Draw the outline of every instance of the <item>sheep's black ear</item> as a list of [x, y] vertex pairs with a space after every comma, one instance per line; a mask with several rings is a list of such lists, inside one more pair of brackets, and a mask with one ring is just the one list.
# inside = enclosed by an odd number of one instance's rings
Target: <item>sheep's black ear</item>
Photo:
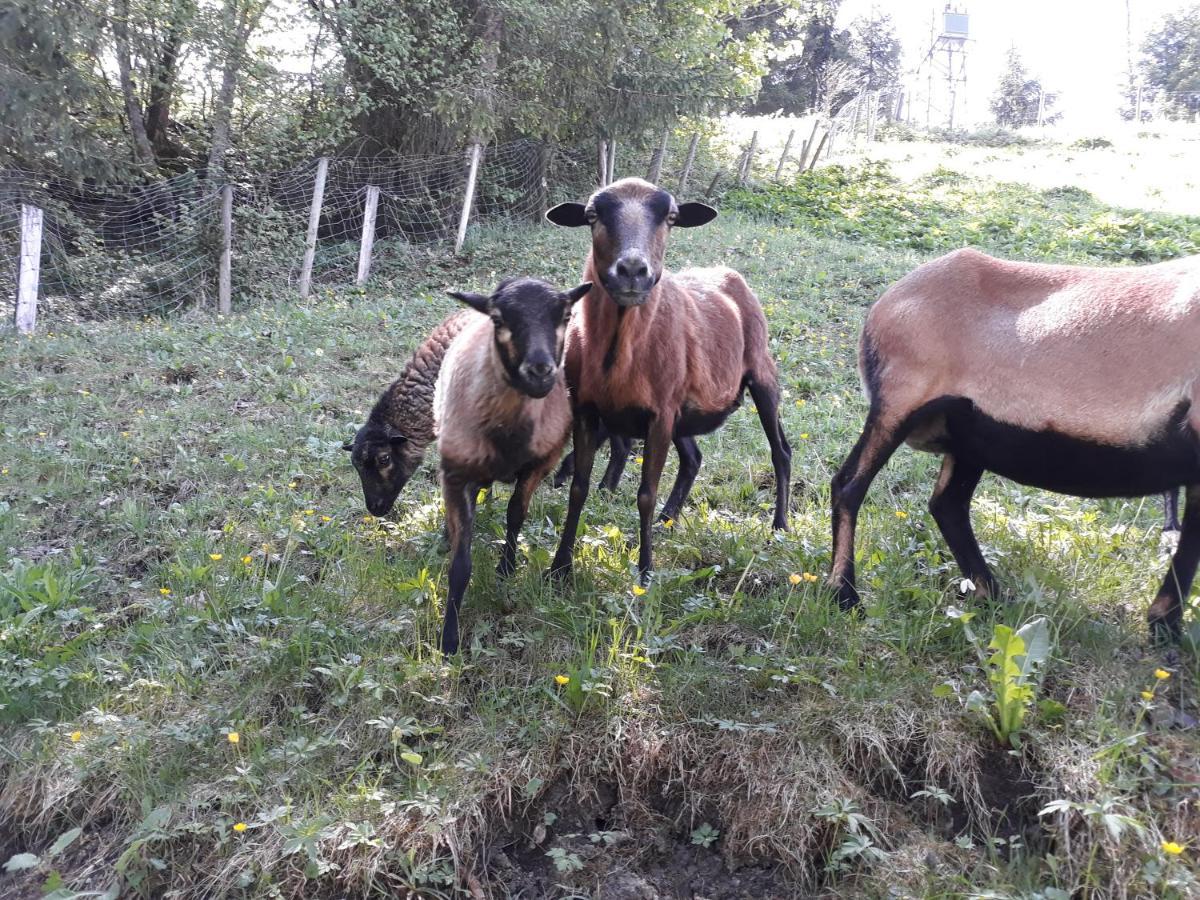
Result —
[[589, 224], [586, 217], [586, 205], [576, 202], [565, 202], [557, 205], [549, 210], [545, 215], [546, 219], [556, 225], [567, 227], [581, 227]]
[[342, 449], [349, 452], [353, 450], [353, 444], [351, 441], [347, 441], [342, 444]]
[[448, 295], [482, 313], [488, 314], [491, 300], [490, 296], [477, 293], [469, 292], [447, 291]]
[[575, 303], [589, 292], [593, 286], [593, 282], [586, 282], [566, 292], [566, 296], [571, 304]]
[[711, 221], [717, 217], [717, 210], [705, 204], [697, 202], [688, 202], [678, 205], [677, 217], [674, 223], [675, 227], [687, 228], [701, 226]]

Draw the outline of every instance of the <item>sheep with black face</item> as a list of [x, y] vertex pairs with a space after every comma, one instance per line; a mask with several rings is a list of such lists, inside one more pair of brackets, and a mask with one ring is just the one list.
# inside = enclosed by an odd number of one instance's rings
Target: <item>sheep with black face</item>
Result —
[[458, 611], [471, 574], [471, 540], [477, 494], [481, 486], [495, 481], [516, 482], [507, 511], [506, 541], [497, 572], [506, 577], [515, 569], [516, 543], [534, 491], [558, 460], [572, 428], [572, 410], [561, 366], [566, 331], [573, 304], [592, 288], [589, 282], [565, 292], [533, 278], [509, 278], [490, 295], [454, 291], [450, 294], [476, 311], [446, 355], [435, 388], [433, 410], [451, 555], [448, 593], [440, 649], [450, 655], [459, 649]]

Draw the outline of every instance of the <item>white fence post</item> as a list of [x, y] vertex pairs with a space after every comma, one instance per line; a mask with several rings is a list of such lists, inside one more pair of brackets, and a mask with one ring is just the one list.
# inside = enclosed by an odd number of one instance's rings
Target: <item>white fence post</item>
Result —
[[[477, 178], [482, 152], [482, 144], [477, 142], [472, 145], [468, 176], [454, 250], [456, 254], [460, 252], [464, 244], [476, 187]], [[374, 217], [372, 212], [372, 221]]]
[[327, 157], [322, 157], [318, 161], [306, 238], [306, 242], [299, 284], [300, 298], [305, 299], [310, 295], [312, 275], [321, 211], [329, 161]]
[[222, 248], [220, 257], [218, 291], [218, 311], [220, 315], [229, 315], [231, 311], [231, 268], [232, 246], [232, 206], [233, 192], [232, 185], [226, 184], [221, 190]]
[[791, 129], [786, 140], [774, 177], [774, 181], [778, 181], [782, 174], [783, 168], [792, 144], [795, 134], [795, 130]]
[[366, 189], [366, 196], [364, 212], [364, 217], [356, 279], [356, 285], [362, 285], [367, 280], [370, 270], [372, 249], [375, 236], [375, 226], [376, 214], [380, 190], [379, 186], [369, 185]]
[[43, 225], [43, 209], [23, 203], [21, 209], [21, 228], [17, 300], [15, 314], [15, 326], [20, 334], [31, 334], [35, 329], [40, 269], [40, 262]]

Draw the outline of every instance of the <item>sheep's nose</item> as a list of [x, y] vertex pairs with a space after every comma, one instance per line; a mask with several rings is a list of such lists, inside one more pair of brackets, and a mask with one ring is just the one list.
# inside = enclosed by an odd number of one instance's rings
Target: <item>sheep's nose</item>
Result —
[[641, 254], [624, 256], [617, 261], [615, 268], [617, 277], [624, 279], [633, 279], [646, 278], [649, 274], [649, 266], [647, 260]]
[[545, 378], [553, 374], [555, 368], [553, 363], [547, 362], [530, 363], [527, 368], [530, 374], [538, 378]]

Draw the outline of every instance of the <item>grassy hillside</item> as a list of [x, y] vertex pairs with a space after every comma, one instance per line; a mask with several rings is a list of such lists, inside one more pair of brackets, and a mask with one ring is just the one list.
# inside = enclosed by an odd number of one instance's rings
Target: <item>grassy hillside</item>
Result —
[[[773, 201], [672, 239], [672, 265], [720, 260], [745, 272], [766, 307], [785, 387], [784, 424], [795, 451], [792, 532], [770, 533], [771, 471], [765, 439], [748, 405], [701, 445], [705, 462], [685, 516], [657, 536], [658, 577], [645, 595], [634, 594], [635, 462], [616, 496], [589, 499], [572, 588], [558, 594], [543, 581], [567, 498], [547, 485], [535, 498], [515, 578], [503, 585], [494, 576], [508, 487], [481, 505], [461, 660], [443, 660], [433, 651], [447, 579], [432, 458], [385, 521], [364, 515], [357, 479], [340, 447], [425, 330], [454, 308], [443, 288], [489, 289], [505, 274], [526, 273], [574, 284], [584, 251], [582, 233], [523, 227], [480, 232], [461, 261], [388, 246], [370, 289], [327, 289], [311, 302], [241, 310], [232, 317], [90, 325], [0, 342], [0, 607], [0, 859], [0, 894], [68, 898], [119, 885], [123, 896], [693, 897], [892, 896], [1187, 896], [1196, 890], [1194, 838], [1200, 742], [1177, 726], [1193, 711], [1200, 670], [1193, 651], [1147, 648], [1143, 612], [1164, 570], [1158, 501], [1096, 502], [1058, 498], [986, 477], [975, 503], [976, 530], [1012, 601], [964, 621], [958, 573], [925, 508], [938, 460], [903, 449], [877, 482], [865, 506], [858, 550], [865, 615], [849, 618], [832, 609], [815, 578], [828, 568], [828, 481], [855, 438], [865, 410], [855, 371], [855, 340], [865, 309], [886, 284], [927, 257], [883, 227], [833, 228], [797, 208]], [[998, 740], [968, 695], [989, 692], [987, 668], [969, 639], [1041, 615], [1049, 619], [1050, 653], [1017, 746]], [[1045, 204], [1015, 202], [1045, 233], [1070, 197], [1039, 194]], [[1178, 242], [1195, 241], [1196, 222], [1146, 216]], [[1087, 257], [1075, 246], [1029, 247], [1025, 255]], [[979, 192], [1010, 204], [1012, 187]], [[944, 199], [958, 217], [974, 199]]]

